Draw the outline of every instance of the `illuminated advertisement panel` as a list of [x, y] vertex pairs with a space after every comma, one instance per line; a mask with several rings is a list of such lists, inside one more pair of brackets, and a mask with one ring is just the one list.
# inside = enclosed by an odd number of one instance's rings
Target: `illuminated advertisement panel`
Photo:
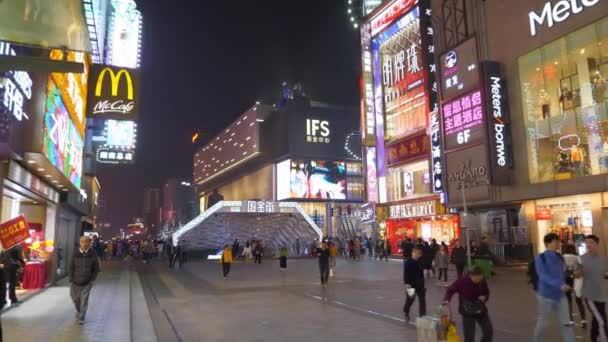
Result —
[[476, 37], [473, 37], [451, 50], [441, 55], [440, 59], [441, 79], [441, 95], [443, 100], [447, 100], [471, 91], [479, 86], [479, 78]]
[[108, 45], [109, 49], [107, 57], [107, 64], [115, 66], [130, 68], [139, 68], [140, 64], [142, 23], [142, 18], [141, 13], [137, 10], [137, 6], [134, 0], [111, 0], [112, 9], [112, 13], [110, 17], [108, 35]]
[[261, 105], [257, 105], [243, 114], [213, 139], [195, 153], [194, 162], [194, 182], [199, 185], [204, 183], [223, 173], [232, 169], [245, 161], [258, 156], [260, 151], [259, 142], [259, 124], [272, 107]]
[[292, 160], [290, 167], [290, 198], [321, 199], [346, 199], [346, 164], [343, 162], [318, 161], [307, 160]]
[[378, 203], [378, 184], [376, 162], [376, 148], [372, 147], [367, 148], [366, 158], [367, 178], [366, 176], [367, 186], [367, 201], [371, 203]]
[[105, 145], [115, 147], [129, 148], [132, 149], [136, 146], [136, 140], [137, 126], [134, 121], [118, 120], [106, 120], [106, 141]]
[[444, 127], [445, 141], [445, 145], [447, 150], [465, 146], [479, 142], [485, 138], [484, 113], [484, 104], [481, 91], [477, 90], [473, 92], [459, 97], [451, 101], [442, 104], [442, 114]]
[[384, 9], [373, 18], [370, 23], [371, 25], [371, 34], [376, 35], [387, 27], [397, 18], [408, 11], [412, 6], [419, 2], [417, 0], [396, 0]]
[[64, 103], [59, 89], [54, 82], [49, 76], [43, 126], [43, 153], [55, 167], [65, 175], [75, 187], [79, 188], [81, 183], [83, 152], [83, 140], [79, 133], [77, 128], [71, 119]]
[[70, 62], [78, 62], [84, 64], [84, 72], [79, 74], [73, 73], [52, 73], [52, 77], [55, 83], [61, 91], [63, 101], [69, 113], [81, 136], [84, 136], [85, 131], [86, 119], [85, 113], [86, 109], [86, 94], [88, 83], [89, 64], [87, 56], [81, 52], [68, 51], [65, 56], [63, 50], [53, 49], [50, 54], [50, 58], [54, 60], [66, 60]]

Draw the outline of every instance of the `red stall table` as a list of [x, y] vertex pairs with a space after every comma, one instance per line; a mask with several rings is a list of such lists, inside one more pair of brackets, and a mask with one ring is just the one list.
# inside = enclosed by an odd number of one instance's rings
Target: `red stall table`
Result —
[[29, 262], [25, 265], [22, 283], [22, 288], [28, 290], [32, 290], [41, 289], [45, 287], [46, 281], [46, 264], [43, 262]]

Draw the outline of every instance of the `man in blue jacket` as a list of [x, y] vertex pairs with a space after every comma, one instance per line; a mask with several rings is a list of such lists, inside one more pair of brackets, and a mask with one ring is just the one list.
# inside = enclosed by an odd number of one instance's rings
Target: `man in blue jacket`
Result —
[[554, 233], [550, 233], [544, 236], [544, 243], [547, 250], [535, 258], [535, 268], [538, 279], [538, 291], [537, 295], [538, 299], [539, 315], [535, 331], [534, 342], [539, 342], [543, 341], [543, 335], [549, 323], [550, 316], [553, 311], [558, 314], [563, 337], [565, 342], [575, 342], [575, 336], [570, 321], [567, 300], [565, 294], [571, 289], [565, 282], [565, 266], [562, 256], [557, 253], [560, 247], [560, 243], [559, 236]]

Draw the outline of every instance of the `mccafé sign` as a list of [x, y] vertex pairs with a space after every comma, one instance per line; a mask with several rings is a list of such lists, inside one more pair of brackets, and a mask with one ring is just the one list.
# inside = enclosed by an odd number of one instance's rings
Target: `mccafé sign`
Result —
[[102, 65], [93, 65], [90, 75], [89, 84], [89, 98], [87, 102], [87, 111], [89, 117], [124, 119], [132, 119], [138, 115], [140, 74], [139, 70]]
[[601, 0], [562, 0], [558, 1], [547, 1], [542, 10], [529, 12], [529, 19], [531, 36], [536, 36], [538, 27], [545, 25], [550, 28], [554, 26], [555, 23], [563, 22], [572, 15], [577, 14], [589, 7], [596, 5]]

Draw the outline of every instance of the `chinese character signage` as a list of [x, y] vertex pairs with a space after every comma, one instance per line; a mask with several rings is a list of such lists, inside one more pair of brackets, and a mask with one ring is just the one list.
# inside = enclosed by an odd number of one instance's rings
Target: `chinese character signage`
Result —
[[248, 213], [274, 213], [278, 212], [278, 202], [266, 201], [243, 201], [243, 204], [241, 212]]
[[507, 91], [504, 78], [501, 71], [499, 62], [485, 61], [481, 63], [484, 81], [484, 89], [485, 105], [488, 121], [488, 130], [490, 154], [490, 160], [492, 171], [492, 183], [503, 185], [509, 184], [512, 178], [512, 149], [510, 119], [508, 108], [507, 95]]
[[29, 226], [26, 220], [24, 215], [20, 215], [20, 216], [0, 224], [0, 242], [4, 250], [9, 249], [19, 244], [29, 238], [30, 236]]
[[434, 193], [440, 193], [444, 191], [443, 178], [444, 172], [443, 155], [442, 138], [439, 113], [435, 111], [430, 114], [430, 125], [429, 123], [430, 130], [431, 158], [431, 170], [432, 174], [431, 178], [432, 182], [432, 189]]
[[448, 100], [477, 88], [479, 84], [479, 76], [476, 39], [474, 36], [455, 48], [444, 53], [439, 59], [440, 63], [441, 73], [440, 77], [441, 81], [441, 96], [443, 100]]
[[436, 200], [426, 201], [409, 203], [394, 205], [390, 206], [390, 219], [401, 218], [408, 218], [428, 216], [437, 215], [437, 206], [440, 205]]
[[387, 160], [388, 165], [393, 165], [405, 162], [414, 159], [428, 156], [431, 150], [430, 147], [430, 142], [427, 135], [425, 134], [404, 139], [404, 140], [389, 145]]
[[417, 0], [395, 0], [373, 18], [370, 23], [371, 25], [371, 32], [372, 36], [377, 34], [382, 31], [387, 27], [397, 18], [408, 11], [414, 5], [419, 1]]
[[104, 164], [130, 164], [134, 163], [134, 151], [130, 150], [126, 150], [119, 147], [101, 146], [103, 147], [98, 148], [96, 154], [96, 158], [97, 162]]
[[551, 209], [550, 207], [544, 207], [538, 206], [536, 209], [536, 220], [541, 221], [548, 221], [552, 220], [552, 216]]
[[86, 96], [88, 77], [89, 66], [88, 57], [82, 52], [77, 52], [69, 51], [64, 54], [63, 50], [53, 49], [50, 54], [50, 58], [54, 60], [66, 60], [70, 62], [84, 63], [84, 73], [52, 73], [52, 77], [55, 83], [60, 90], [63, 101], [69, 113], [81, 136], [84, 136], [86, 123], [86, 118], [85, 114], [86, 106]]
[[[25, 106], [32, 97], [32, 90], [33, 82], [28, 73], [24, 71], [5, 71], [0, 73], [0, 109], [9, 113], [12, 117], [18, 121], [22, 121], [24, 119], [28, 119], [28, 115], [25, 111]], [[17, 55], [9, 43], [0, 41], [0, 55]]]
[[83, 140], [68, 113], [64, 103], [59, 89], [55, 84], [51, 76], [48, 76], [48, 83], [43, 128], [43, 153], [56, 168], [65, 175], [76, 188], [80, 187], [82, 171], [83, 155]]
[[93, 64], [90, 70], [88, 98], [87, 103], [87, 113], [89, 117], [98, 118], [129, 119], [133, 119], [138, 116], [139, 102], [140, 70], [115, 67], [112, 66]]
[[368, 147], [366, 153], [366, 170], [367, 178], [366, 176], [367, 184], [367, 202], [374, 203], [378, 203], [378, 179], [376, 161], [377, 161], [376, 154], [376, 147]]
[[446, 149], [449, 150], [473, 144], [483, 140], [485, 137], [484, 114], [484, 106], [482, 97], [482, 93], [479, 89], [474, 92], [464, 95], [453, 100], [442, 104], [442, 111]]

